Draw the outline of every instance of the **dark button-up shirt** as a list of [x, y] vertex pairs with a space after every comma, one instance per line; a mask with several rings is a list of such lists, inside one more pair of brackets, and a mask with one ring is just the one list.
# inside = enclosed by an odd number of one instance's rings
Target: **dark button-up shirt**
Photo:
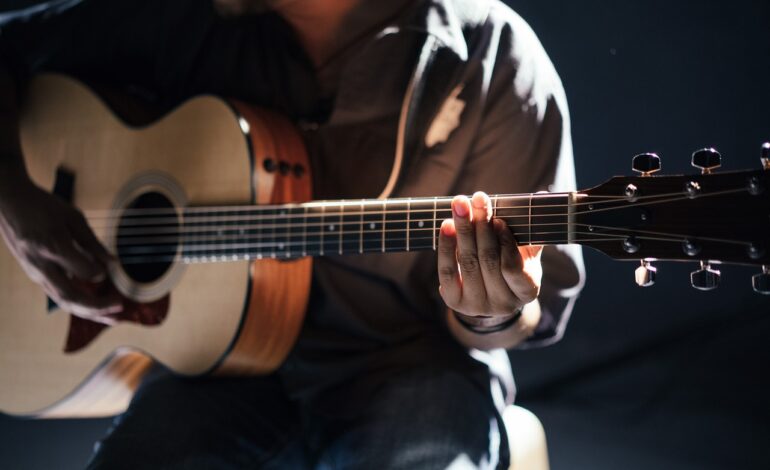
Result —
[[[68, 73], [88, 81], [113, 84], [164, 110], [196, 94], [211, 93], [243, 100], [284, 112], [302, 128], [312, 162], [315, 199], [378, 197], [389, 182], [396, 155], [401, 155], [399, 177], [389, 196], [441, 196], [485, 191], [491, 194], [575, 190], [573, 159], [566, 100], [560, 80], [536, 36], [522, 19], [498, 1], [418, 0], [386, 24], [371, 31], [318, 71], [312, 67], [287, 24], [273, 12], [228, 20], [217, 15], [207, 0], [71, 1], [50, 2], [55, 6], [0, 17], [5, 23], [0, 41], [1, 58], [23, 79], [44, 69]], [[315, 261], [310, 306], [298, 343], [280, 373], [291, 393], [302, 398], [343, 384], [362, 393], [400, 367], [419, 365], [460, 369], [486, 382], [486, 368], [468, 356], [445, 328], [445, 307], [438, 294], [435, 253], [425, 252], [321, 258]], [[547, 247], [543, 254], [542, 319], [536, 333], [525, 345], [545, 345], [561, 337], [584, 275], [578, 247]]]

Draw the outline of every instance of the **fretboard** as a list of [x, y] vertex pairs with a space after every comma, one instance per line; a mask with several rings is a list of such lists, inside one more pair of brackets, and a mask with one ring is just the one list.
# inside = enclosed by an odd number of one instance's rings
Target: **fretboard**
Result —
[[[195, 207], [186, 209], [180, 230], [183, 260], [187, 262], [219, 261], [268, 258], [287, 259], [297, 257], [436, 250], [441, 221], [452, 217], [450, 197], [378, 200], [331, 201], [265, 206], [215, 208]], [[495, 217], [503, 219], [513, 232], [519, 244], [561, 244], [569, 242], [570, 193], [565, 193], [536, 194], [491, 196]]]

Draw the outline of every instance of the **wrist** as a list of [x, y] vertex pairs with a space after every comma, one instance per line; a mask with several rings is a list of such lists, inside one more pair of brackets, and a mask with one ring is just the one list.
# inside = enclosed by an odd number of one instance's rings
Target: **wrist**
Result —
[[510, 326], [500, 331], [486, 334], [475, 333], [461, 325], [457, 315], [451, 309], [447, 308], [446, 313], [447, 324], [450, 332], [459, 343], [470, 349], [489, 350], [501, 348], [510, 349], [519, 345], [532, 335], [540, 321], [541, 315], [540, 303], [537, 299], [523, 306], [521, 316]]
[[518, 322], [522, 315], [523, 307], [519, 307], [518, 309], [508, 315], [486, 316], [472, 316], [463, 314], [454, 310], [451, 311], [459, 325], [468, 331], [476, 334], [485, 335], [499, 332], [508, 329]]

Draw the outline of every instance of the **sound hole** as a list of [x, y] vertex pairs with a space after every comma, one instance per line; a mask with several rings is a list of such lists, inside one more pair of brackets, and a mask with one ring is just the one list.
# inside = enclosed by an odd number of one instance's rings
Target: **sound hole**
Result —
[[117, 251], [120, 262], [126, 274], [134, 281], [140, 283], [150, 283], [162, 277], [172, 265], [178, 247], [179, 221], [172, 202], [163, 194], [156, 192], [148, 192], [134, 199], [121, 216], [117, 232]]

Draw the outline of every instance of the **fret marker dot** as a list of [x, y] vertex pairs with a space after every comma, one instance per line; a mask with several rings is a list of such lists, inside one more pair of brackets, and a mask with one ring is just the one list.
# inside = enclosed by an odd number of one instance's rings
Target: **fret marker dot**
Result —
[[423, 226], [424, 228], [424, 221], [420, 220], [418, 223], [418, 227], [422, 228]]
[[282, 250], [284, 249], [284, 243], [279, 243], [278, 246], [279, 249]]
[[335, 230], [335, 226], [333, 225], [329, 225], [329, 231], [333, 231]]
[[376, 223], [370, 223], [369, 226], [370, 229], [375, 229], [376, 227]]

